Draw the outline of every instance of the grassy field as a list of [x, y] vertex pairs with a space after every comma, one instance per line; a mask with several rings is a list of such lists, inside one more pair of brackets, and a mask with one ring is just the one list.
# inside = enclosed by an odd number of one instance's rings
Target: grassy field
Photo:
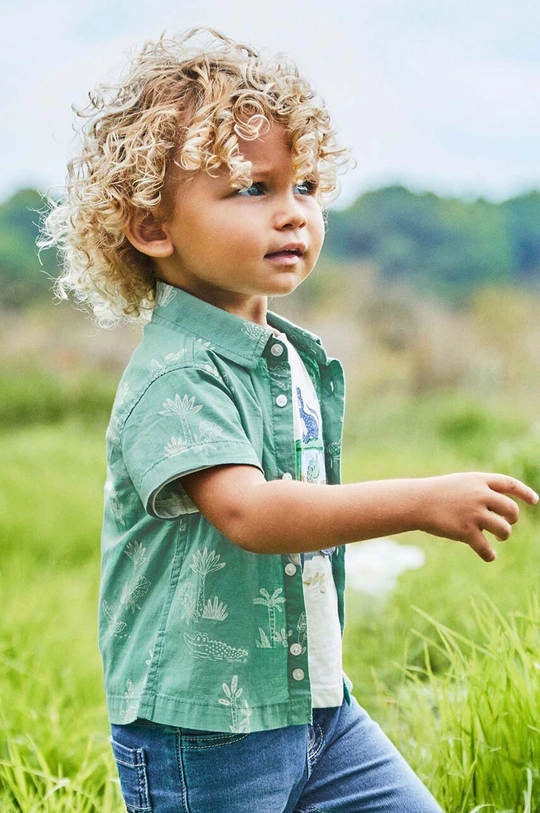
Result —
[[[84, 387], [66, 392], [52, 388], [42, 400], [55, 406], [43, 424], [40, 410], [27, 409], [24, 427], [15, 413], [0, 414], [0, 550], [0, 593], [2, 597], [0, 624], [0, 807], [1, 811], [111, 813], [123, 810], [109, 748], [96, 639], [96, 616], [103, 465], [104, 409], [93, 406]], [[401, 576], [397, 590], [383, 606], [355, 595], [349, 596], [345, 667], [354, 682], [357, 697], [374, 714], [432, 789], [447, 812], [539, 813], [540, 809], [540, 611], [538, 605], [538, 575], [540, 571], [539, 524], [534, 509], [527, 509], [510, 542], [500, 545], [498, 562], [486, 566], [464, 546], [411, 534], [402, 539], [424, 549], [426, 566]], [[435, 473], [466, 468], [501, 469], [526, 478], [533, 487], [540, 488], [540, 438], [527, 415], [518, 416], [512, 403], [488, 409], [461, 396], [439, 396], [419, 401], [380, 401], [375, 409], [357, 409], [347, 420], [346, 480]], [[28, 379], [18, 397], [26, 405], [45, 391]], [[98, 403], [107, 403], [107, 388], [102, 389]], [[72, 418], [86, 408], [83, 421]]]

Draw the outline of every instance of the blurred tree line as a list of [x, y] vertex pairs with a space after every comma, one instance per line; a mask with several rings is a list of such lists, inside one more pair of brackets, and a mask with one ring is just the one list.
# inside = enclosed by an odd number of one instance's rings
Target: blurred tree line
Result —
[[465, 301], [471, 294], [487, 285], [519, 283], [538, 286], [540, 282], [540, 191], [533, 191], [500, 203], [492, 203], [480, 198], [474, 201], [439, 197], [433, 193], [414, 193], [401, 186], [392, 186], [363, 194], [346, 210], [329, 212], [326, 251], [332, 258], [350, 261], [368, 261], [377, 267], [381, 281], [402, 282], [426, 294], [457, 302]]
[[46, 208], [43, 198], [38, 191], [29, 188], [20, 190], [0, 205], [0, 307], [7, 309], [20, 309], [45, 296], [51, 297], [53, 279], [57, 272], [56, 254], [52, 251], [44, 251], [39, 259], [36, 246], [41, 215]]
[[[475, 292], [487, 286], [517, 284], [540, 288], [540, 191], [533, 191], [497, 204], [481, 199], [473, 201], [440, 197], [433, 193], [415, 193], [401, 186], [392, 186], [362, 194], [348, 209], [329, 211], [323, 266], [336, 268], [342, 263], [364, 267], [368, 264], [375, 267], [381, 283], [404, 284], [428, 296], [435, 296], [453, 304], [465, 303]], [[40, 219], [47, 205], [35, 189], [22, 189], [0, 205], [0, 308], [18, 309], [51, 295], [53, 279], [57, 272], [57, 262], [54, 250], [43, 251], [39, 259], [35, 246]], [[313, 297], [313, 287], [305, 296]]]

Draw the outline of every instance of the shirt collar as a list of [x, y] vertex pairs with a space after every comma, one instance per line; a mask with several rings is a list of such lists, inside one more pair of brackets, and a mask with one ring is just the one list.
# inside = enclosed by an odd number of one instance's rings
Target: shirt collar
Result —
[[156, 300], [151, 322], [165, 324], [171, 329], [191, 334], [222, 356], [245, 367], [255, 367], [274, 339], [273, 328], [285, 333], [291, 342], [300, 350], [324, 364], [329, 361], [318, 337], [302, 329], [280, 316], [271, 312], [268, 313], [269, 328], [242, 319], [224, 310], [214, 306], [180, 289], [158, 280], [156, 291]]

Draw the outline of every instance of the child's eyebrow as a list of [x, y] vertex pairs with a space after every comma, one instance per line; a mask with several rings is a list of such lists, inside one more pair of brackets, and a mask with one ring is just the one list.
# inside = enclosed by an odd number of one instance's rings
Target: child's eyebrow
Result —
[[266, 177], [272, 175], [275, 170], [274, 166], [271, 164], [252, 164], [251, 174], [256, 174], [257, 176]]

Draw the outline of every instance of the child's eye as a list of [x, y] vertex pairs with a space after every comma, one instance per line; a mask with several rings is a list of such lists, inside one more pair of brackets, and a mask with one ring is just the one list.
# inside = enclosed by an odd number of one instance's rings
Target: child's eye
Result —
[[263, 184], [259, 183], [254, 183], [247, 187], [236, 191], [236, 195], [249, 197], [248, 196], [256, 197], [264, 194]]
[[304, 195], [313, 195], [316, 190], [316, 184], [312, 181], [307, 180], [303, 181], [300, 181], [294, 186], [295, 194]]

